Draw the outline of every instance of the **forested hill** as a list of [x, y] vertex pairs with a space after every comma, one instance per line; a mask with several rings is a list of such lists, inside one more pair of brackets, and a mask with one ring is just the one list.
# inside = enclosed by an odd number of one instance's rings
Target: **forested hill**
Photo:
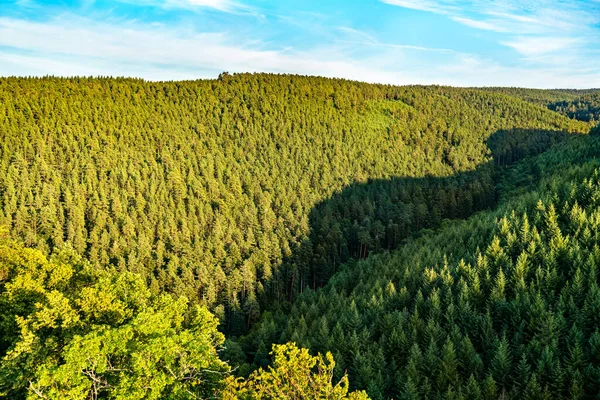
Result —
[[[373, 255], [362, 261], [353, 260], [341, 266], [325, 287], [306, 291], [295, 301], [291, 311], [266, 315], [241, 342], [249, 358], [237, 357], [243, 371], [245, 361], [264, 366], [270, 343], [292, 341], [315, 352], [331, 351], [338, 362], [336, 372], [340, 375], [347, 371], [354, 387], [365, 389], [373, 399], [595, 399], [600, 391], [600, 276], [598, 269], [600, 262], [600, 135], [597, 127], [594, 134], [570, 137], [539, 156], [526, 158], [500, 173], [496, 187], [501, 198], [497, 208], [479, 213], [465, 220], [445, 221], [438, 230], [423, 230], [397, 250]], [[350, 192], [370, 192], [370, 182], [362, 188], [348, 188]], [[374, 185], [394, 187], [396, 183], [392, 180]]]
[[498, 93], [503, 93], [551, 109], [576, 120], [596, 122], [600, 120], [600, 89], [573, 90], [567, 89], [544, 90], [540, 89], [508, 88], [497, 87], [499, 88], [488, 88], [482, 89]]
[[594, 103], [579, 100], [585, 92], [372, 85], [342, 80], [284, 75], [223, 73], [217, 80], [165, 82], [104, 78], [0, 78], [0, 395], [7, 398], [90, 399], [108, 398], [331, 399], [412, 399], [592, 399], [600, 390], [600, 292], [599, 286], [600, 127], [594, 127]]
[[[322, 286], [344, 260], [364, 257], [374, 251], [394, 248], [417, 229], [436, 226], [445, 218], [463, 217], [494, 204], [493, 168], [485, 167], [492, 156], [485, 141], [496, 132], [520, 130], [537, 139], [536, 132], [584, 133], [590, 126], [514, 97], [480, 90], [439, 87], [394, 87], [312, 77], [260, 74], [221, 75], [218, 80], [158, 83], [127, 79], [0, 78], [0, 224], [7, 225], [13, 237], [48, 254], [67, 244], [97, 266], [110, 266], [141, 274], [154, 294], [165, 290], [211, 307], [228, 332], [241, 333], [256, 320], [266, 305], [292, 300], [308, 287]], [[315, 221], [310, 219], [313, 207], [351, 184], [395, 177], [450, 177], [473, 170], [468, 182], [445, 180], [446, 190], [434, 199], [421, 187], [399, 187], [393, 204], [377, 208], [377, 218], [367, 218], [374, 208], [358, 198], [346, 200], [349, 226], [329, 226], [328, 210]], [[327, 230], [322, 236], [311, 224]], [[550, 143], [543, 133], [541, 148]]]

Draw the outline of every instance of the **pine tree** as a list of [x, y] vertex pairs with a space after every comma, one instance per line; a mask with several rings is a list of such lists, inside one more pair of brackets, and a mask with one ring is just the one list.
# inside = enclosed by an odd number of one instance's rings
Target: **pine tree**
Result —
[[437, 380], [437, 384], [438, 390], [442, 391], [446, 388], [451, 386], [458, 387], [460, 386], [460, 382], [458, 372], [458, 363], [456, 353], [452, 341], [448, 338], [442, 349], [439, 370], [439, 374]]
[[508, 343], [506, 336], [504, 336], [501, 341], [499, 341], [493, 358], [490, 367], [491, 372], [494, 379], [502, 389], [507, 389], [510, 383], [512, 383], [511, 372], [511, 365], [512, 359]]
[[477, 381], [473, 375], [471, 375], [468, 380], [466, 389], [465, 394], [465, 400], [483, 400], [482, 394], [479, 383]]
[[417, 385], [409, 378], [408, 378], [400, 395], [400, 399], [403, 400], [417, 400], [421, 399], [418, 389]]

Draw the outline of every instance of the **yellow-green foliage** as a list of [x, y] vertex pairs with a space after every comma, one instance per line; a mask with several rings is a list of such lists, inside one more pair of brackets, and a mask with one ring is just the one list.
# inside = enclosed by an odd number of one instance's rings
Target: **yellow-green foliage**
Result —
[[[189, 82], [147, 82], [129, 79], [0, 79], [0, 222], [10, 228], [0, 232], [0, 395], [10, 398], [124, 398], [366, 399], [365, 392], [350, 393], [346, 370], [354, 387], [367, 390], [371, 398], [438, 399], [554, 398], [587, 398], [600, 392], [600, 292], [597, 280], [600, 182], [589, 170], [600, 154], [598, 137], [570, 137], [569, 133], [587, 133], [592, 123], [572, 120], [545, 107], [562, 92], [460, 89], [443, 87], [393, 87], [311, 77], [225, 74], [217, 80]], [[556, 108], [565, 115], [596, 117], [596, 96], [583, 102], [571, 91]], [[246, 380], [236, 380], [218, 355], [230, 355], [243, 373], [253, 364], [261, 367]], [[480, 214], [461, 224], [446, 221], [464, 218], [515, 196], [505, 219], [499, 211]], [[207, 307], [220, 319], [222, 331], [238, 336], [254, 325], [253, 333], [225, 349], [216, 318]], [[552, 146], [562, 149], [511, 167], [519, 159], [537, 154]], [[268, 349], [283, 339], [299, 343], [273, 347], [273, 367], [268, 367]], [[443, 227], [436, 233], [422, 228]]]
[[311, 357], [306, 349], [299, 349], [293, 344], [274, 346], [274, 366], [267, 371], [260, 369], [246, 381], [230, 377], [230, 367], [217, 356], [225, 337], [217, 329], [218, 321], [205, 307], [190, 306], [185, 298], [176, 299], [170, 295], [152, 295], [141, 278], [135, 273], [96, 269], [71, 250], [60, 250], [48, 260], [39, 250], [25, 248], [9, 239], [6, 230], [0, 230], [0, 332], [2, 339], [0, 370], [0, 395], [12, 399], [168, 399], [299, 399], [366, 400], [366, 393], [348, 393], [348, 378], [344, 377], [336, 384], [331, 384], [335, 365], [332, 355]]
[[[307, 288], [323, 285], [342, 261], [400, 244], [416, 228], [436, 226], [442, 218], [456, 218], [479, 209], [474, 206], [456, 212], [457, 199], [490, 194], [490, 171], [482, 173], [473, 184], [448, 183], [448, 193], [440, 198], [399, 186], [401, 205], [381, 202], [353, 201], [346, 209], [349, 226], [329, 236], [326, 215], [317, 227], [311, 226], [310, 215], [315, 205], [350, 185], [371, 179], [445, 177], [473, 170], [490, 160], [486, 140], [500, 130], [585, 132], [587, 125], [512, 97], [477, 90], [440, 87], [394, 87], [311, 77], [259, 74], [224, 75], [218, 80], [186, 82], [148, 82], [130, 79], [40, 79], [0, 78], [0, 223], [8, 224], [14, 237], [47, 253], [66, 242], [95, 265], [110, 265], [141, 274], [155, 294], [163, 289], [209, 306], [224, 320], [226, 331], [239, 332], [257, 320], [262, 307], [275, 299], [292, 299]], [[383, 204], [373, 213], [370, 204]]]
[[335, 363], [332, 354], [328, 352], [324, 357], [320, 354], [315, 357], [310, 355], [307, 349], [299, 349], [294, 342], [281, 345], [274, 345], [271, 353], [274, 358], [273, 365], [266, 370], [262, 368], [251, 375], [247, 380], [230, 378], [229, 387], [224, 396], [224, 400], [304, 400], [318, 399], [329, 400], [367, 400], [368, 398], [365, 392], [355, 392], [349, 393], [349, 383], [346, 375], [336, 384], [332, 382], [334, 373]]
[[[48, 260], [37, 250], [24, 248], [4, 238], [0, 246], [0, 268], [3, 278], [0, 294], [3, 320], [4, 345], [6, 352], [0, 367], [1, 393], [10, 398], [18, 398], [26, 394], [28, 398], [67, 399], [114, 398], [124, 399], [203, 398], [220, 390], [222, 378], [230, 368], [217, 358], [217, 350], [225, 338], [217, 330], [218, 321], [206, 308], [197, 306], [190, 308], [185, 298], [176, 299], [169, 295], [152, 295], [141, 278], [130, 272], [119, 273], [94, 269], [72, 251], [61, 251]], [[17, 324], [11, 326], [11, 317]]]

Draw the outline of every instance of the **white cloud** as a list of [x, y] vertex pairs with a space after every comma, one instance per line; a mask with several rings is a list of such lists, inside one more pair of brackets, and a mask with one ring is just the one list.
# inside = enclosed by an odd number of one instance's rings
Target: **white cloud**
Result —
[[380, 0], [385, 3], [444, 15], [458, 23], [476, 29], [495, 32], [501, 36], [496, 38], [498, 44], [509, 47], [524, 57], [523, 61], [536, 60], [541, 63], [555, 64], [566, 61], [579, 61], [584, 59], [583, 53], [586, 49], [585, 44], [590, 45], [599, 40], [596, 24], [600, 24], [600, 7], [592, 3], [573, 0], [558, 2], [551, 0], [498, 0], [494, 1], [480, 0], [463, 0], [459, 8], [454, 0]]
[[538, 57], [557, 52], [574, 49], [581, 44], [581, 40], [577, 38], [561, 37], [553, 37], [517, 37], [509, 41], [501, 42], [506, 46], [511, 47], [521, 54], [527, 57]]
[[489, 22], [476, 20], [464, 17], [457, 16], [453, 16], [451, 19], [464, 25], [479, 29], [498, 32], [506, 32], [507, 30], [499, 23]]
[[[383, 82], [409, 83], [410, 79], [404, 80], [399, 76], [390, 72], [373, 68], [365, 63], [345, 58], [342, 54], [338, 58], [339, 49], [326, 48], [303, 52], [263, 50], [246, 42], [235, 40], [223, 33], [196, 33], [180, 29], [170, 29], [164, 26], [128, 23], [120, 26], [109, 24], [95, 23], [89, 20], [63, 17], [48, 23], [42, 23], [0, 17], [0, 45], [13, 48], [12, 53], [0, 52], [2, 58], [10, 62], [0, 63], [0, 75], [34, 74], [81, 75], [107, 74], [140, 76], [149, 79], [172, 79], [173, 74], [190, 78], [214, 76], [216, 71], [297, 73]], [[46, 59], [52, 62], [37, 62]]]
[[338, 28], [338, 30], [349, 35], [349, 36], [353, 37], [373, 43], [377, 43], [377, 39], [373, 36], [363, 31], [343, 26]]
[[563, 68], [538, 68], [534, 69], [522, 67], [505, 67], [492, 61], [475, 58], [468, 58], [457, 64], [448, 65], [441, 68], [439, 72], [449, 77], [448, 84], [454, 85], [465, 86], [464, 79], [468, 77], [469, 86], [505, 86], [554, 89], [559, 88], [586, 88], [595, 87], [600, 80], [600, 69], [585, 69], [574, 71], [568, 64]]
[[357, 45], [371, 47], [375, 47], [388, 48], [402, 50], [413, 50], [421, 52], [428, 52], [442, 54], [448, 54], [455, 55], [468, 54], [466, 53], [462, 53], [454, 50], [443, 48], [424, 47], [422, 46], [408, 45], [388, 43], [383, 43], [375, 41], [362, 41], [340, 40], [339, 42], [353, 45]]
[[[102, 23], [67, 15], [63, 15], [47, 22], [38, 22], [0, 17], [0, 75], [99, 75], [132, 76], [155, 80], [190, 79], [215, 77], [220, 71], [293, 73], [345, 78], [371, 82], [398, 84], [443, 84], [473, 86], [587, 87], [600, 80], [600, 72], [588, 65], [586, 71], [575, 65], [567, 65], [563, 68], [546, 69], [505, 67], [476, 55], [457, 52], [449, 49], [424, 47], [376, 42], [372, 36], [348, 27], [340, 32], [355, 39], [350, 45], [342, 41], [304, 51], [289, 49], [265, 49], [265, 44], [251, 39], [243, 40], [228, 33], [199, 33], [183, 27], [169, 27], [158, 24], [142, 24], [134, 22]], [[436, 62], [432, 64], [429, 53], [435, 53]], [[369, 47], [367, 54], [358, 52], [363, 47]]]
[[211, 77], [215, 74], [205, 71], [200, 74], [198, 70], [194, 72], [170, 69], [166, 71], [163, 67], [155, 65], [135, 64], [119, 64], [106, 60], [91, 60], [87, 58], [40, 55], [0, 53], [0, 76], [43, 76], [47, 75], [62, 76], [118, 76], [141, 77], [150, 80], [186, 80]]
[[548, 33], [560, 31], [573, 33], [600, 21], [599, 10], [597, 6], [575, 0], [567, 0], [560, 3], [552, 0], [499, 0], [495, 1], [481, 0], [467, 0], [459, 2], [452, 0], [380, 0], [384, 3], [397, 6], [445, 15], [459, 23], [479, 29], [503, 32], [522, 33]]
[[512, 21], [523, 23], [536, 25], [541, 22], [537, 19], [529, 16], [512, 14], [505, 12], [500, 12], [492, 10], [486, 10], [485, 14], [507, 20]]
[[143, 6], [153, 6], [168, 9], [180, 8], [190, 10], [207, 8], [229, 13], [250, 12], [254, 12], [251, 8], [241, 3], [230, 0], [117, 0], [123, 3], [133, 4]]
[[443, 14], [447, 13], [454, 8], [446, 2], [442, 1], [428, 0], [382, 0], [384, 3], [405, 8], [413, 9], [423, 11], [433, 12]]
[[338, 39], [337, 42], [351, 45], [355, 45], [363, 47], [376, 47], [400, 50], [414, 50], [424, 52], [429, 52], [443, 54], [450, 54], [459, 55], [464, 53], [445, 48], [436, 48], [420, 46], [400, 44], [381, 42], [372, 35], [360, 30], [346, 27], [339, 27], [338, 30], [349, 37], [346, 39]]
[[192, 6], [196, 6], [209, 7], [217, 9], [228, 9], [232, 7], [232, 3], [230, 1], [226, 0], [187, 0], [186, 2]]

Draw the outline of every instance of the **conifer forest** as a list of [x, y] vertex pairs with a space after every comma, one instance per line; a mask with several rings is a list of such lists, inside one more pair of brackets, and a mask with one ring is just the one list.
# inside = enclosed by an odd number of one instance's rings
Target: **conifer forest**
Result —
[[159, 82], [128, 78], [0, 78], [0, 399], [325, 399], [384, 400], [599, 399], [600, 380], [600, 90], [550, 90], [495, 87], [397, 86], [298, 75], [221, 73], [217, 79]]

